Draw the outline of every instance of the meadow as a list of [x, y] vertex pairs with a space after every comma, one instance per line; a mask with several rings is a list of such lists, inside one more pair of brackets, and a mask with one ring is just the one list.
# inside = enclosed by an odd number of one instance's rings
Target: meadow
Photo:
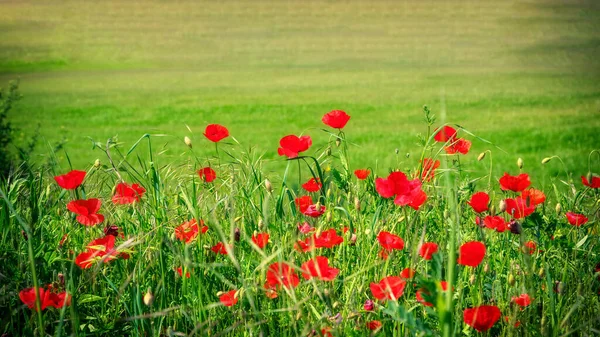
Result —
[[[599, 192], [600, 62], [600, 6], [595, 1], [509, 1], [496, 3], [476, 1], [224, 2], [162, 1], [42, 2], [26, 0], [0, 2], [0, 86], [18, 78], [22, 98], [10, 111], [9, 120], [19, 131], [14, 135], [17, 146], [39, 136], [39, 142], [27, 164], [0, 181], [0, 333], [4, 336], [431, 336], [590, 336], [600, 334]], [[321, 120], [339, 108], [352, 117], [340, 125], [340, 114]]]

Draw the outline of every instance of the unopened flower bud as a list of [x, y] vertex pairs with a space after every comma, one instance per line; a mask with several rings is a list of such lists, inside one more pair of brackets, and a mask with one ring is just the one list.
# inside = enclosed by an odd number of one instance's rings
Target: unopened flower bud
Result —
[[95, 167], [97, 168], [101, 166], [101, 163], [99, 159], [96, 159], [94, 163], [94, 167]]
[[554, 292], [559, 294], [563, 292], [563, 283], [559, 281], [555, 281], [554, 284], [553, 288]]
[[491, 205], [490, 210], [491, 215], [494, 216], [496, 215], [496, 207], [495, 205]]
[[272, 191], [272, 186], [271, 182], [267, 179], [265, 179], [264, 185], [268, 193], [271, 193]]
[[329, 198], [331, 196], [332, 192], [331, 188], [329, 187], [326, 192], [326, 198]]
[[151, 291], [151, 287], [150, 289], [149, 287], [143, 298], [143, 301], [146, 306], [151, 306], [154, 300], [154, 297]]
[[258, 223], [258, 227], [259, 229], [263, 229], [265, 225], [264, 226], [264, 222], [262, 218], [260, 219], [259, 219]]
[[539, 277], [542, 278], [545, 276], [545, 270], [543, 267], [539, 269], [538, 274]]
[[509, 285], [513, 286], [514, 285], [516, 281], [514, 276], [512, 273], [508, 275], [508, 281]]
[[518, 222], [514, 219], [512, 219], [507, 225], [512, 234], [518, 235], [522, 233], [522, 228], [519, 222]]
[[557, 214], [560, 214], [562, 209], [562, 207], [560, 203], [557, 203], [555, 207], [555, 210]]
[[329, 297], [330, 295], [330, 293], [329, 288], [328, 290], [327, 288], [323, 290], [323, 294], [325, 297]]
[[478, 161], [480, 161], [484, 159], [486, 155], [486, 152], [483, 152], [479, 154], [477, 158]]
[[519, 169], [522, 169], [524, 164], [523, 160], [522, 158], [518, 158], [517, 163], [517, 167], [518, 165]]
[[395, 152], [396, 155], [399, 154], [399, 149], [397, 148], [396, 147]]
[[472, 274], [469, 279], [470, 284], [474, 284], [476, 279], [476, 278], [475, 274]]
[[65, 282], [64, 275], [63, 273], [58, 273], [58, 280], [60, 284], [60, 285], [64, 286]]
[[326, 222], [331, 222], [332, 218], [332, 212], [327, 212], [326, 217]]
[[591, 171], [587, 173], [586, 178], [588, 182], [588, 184], [592, 184], [593, 176], [592, 172]]
[[190, 138], [186, 136], [184, 138], [184, 142], [191, 150], [192, 146], [192, 142]]
[[338, 137], [338, 139], [336, 139], [335, 143], [338, 148], [341, 144], [341, 141]]
[[298, 312], [296, 316], [296, 320], [299, 321], [302, 317], [303, 316], [301, 311], [298, 311]]
[[240, 240], [241, 235], [240, 230], [239, 228], [235, 228], [234, 233], [234, 240], [235, 242], [239, 242]]
[[369, 299], [365, 301], [364, 306], [363, 306], [365, 311], [372, 311], [374, 308], [374, 302], [371, 300]]
[[547, 157], [545, 158], [540, 162], [543, 164], [545, 164], [549, 162], [549, 160], [550, 162], [552, 158], [551, 157]]
[[484, 272], [487, 273], [489, 272], [490, 268], [489, 264], [487, 262], [484, 266]]
[[352, 246], [354, 246], [356, 244], [357, 236], [354, 232], [351, 236], [349, 245]]
[[500, 200], [498, 208], [498, 212], [501, 213], [506, 211], [507, 205], [505, 201], [506, 200]]
[[326, 150], [326, 154], [327, 156], [331, 156], [332, 152], [331, 147], [328, 147]]
[[354, 202], [355, 209], [358, 211], [358, 209], [359, 211], [361, 206], [360, 199], [358, 197], [355, 197]]

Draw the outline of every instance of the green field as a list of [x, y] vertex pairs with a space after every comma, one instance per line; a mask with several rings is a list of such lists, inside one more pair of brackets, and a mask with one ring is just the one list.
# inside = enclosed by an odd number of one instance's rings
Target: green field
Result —
[[[522, 157], [533, 177], [541, 177], [541, 158], [559, 154], [574, 175], [587, 172], [587, 153], [598, 146], [600, 95], [600, 4], [595, 1], [530, 1], [526, 2], [430, 1], [274, 2], [252, 1], [229, 1], [223, 4], [189, 1], [66, 1], [62, 2], [6, 1], [0, 3], [0, 82], [3, 87], [12, 79], [20, 78], [23, 98], [10, 117], [19, 130], [18, 140], [27, 140], [41, 124], [40, 134], [51, 144], [67, 139], [65, 147], [75, 167], [87, 166], [103, 154], [92, 150], [88, 136], [99, 142], [117, 134], [128, 148], [144, 133], [167, 135], [154, 143], [167, 144], [161, 163], [177, 162], [184, 150], [182, 137], [191, 135], [197, 150], [214, 148], [201, 137], [206, 123], [223, 123], [245, 147], [254, 146], [269, 159], [275, 159], [278, 140], [286, 134], [304, 132], [312, 135], [316, 145], [324, 146], [328, 136], [313, 127], [326, 111], [341, 108], [353, 116], [346, 130], [350, 141], [355, 143], [351, 166], [380, 166], [381, 174], [398, 160], [393, 152], [417, 154], [415, 132], [424, 132], [421, 107], [427, 103], [439, 117], [444, 109], [447, 122], [457, 123], [505, 150], [507, 154], [476, 139], [466, 161], [474, 161], [479, 152], [492, 148], [500, 170], [514, 170], [516, 157]], [[564, 170], [554, 162], [547, 166], [551, 176]], [[37, 152], [43, 161], [49, 149], [42, 143]], [[59, 154], [60, 163], [66, 168], [65, 155]]]

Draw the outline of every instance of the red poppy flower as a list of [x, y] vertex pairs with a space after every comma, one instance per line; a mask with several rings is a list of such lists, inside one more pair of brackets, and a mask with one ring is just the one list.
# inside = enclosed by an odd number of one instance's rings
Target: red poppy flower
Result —
[[211, 141], [216, 143], [225, 138], [229, 136], [229, 132], [227, 128], [221, 125], [217, 124], [209, 124], [206, 128], [204, 134], [205, 137]]
[[135, 184], [130, 185], [126, 183], [119, 183], [116, 187], [115, 195], [111, 198], [114, 204], [130, 204], [136, 202], [140, 202], [141, 198], [146, 191], [141, 185]]
[[342, 237], [338, 235], [335, 229], [330, 229], [323, 232], [319, 235], [314, 234], [314, 246], [317, 248], [331, 248], [342, 243], [344, 241]]
[[310, 136], [304, 136], [298, 137], [294, 135], [290, 135], [283, 137], [280, 141], [280, 146], [278, 149], [278, 154], [281, 156], [286, 156], [290, 159], [298, 157], [298, 153], [308, 150], [312, 143]]
[[378, 234], [377, 239], [381, 245], [385, 250], [390, 251], [395, 249], [398, 250], [402, 250], [404, 247], [404, 243], [403, 239], [396, 235], [385, 231], [382, 231]]
[[[417, 290], [416, 293], [416, 301], [426, 306], [433, 307], [433, 304], [425, 300], [423, 294], [430, 295], [430, 292], [426, 289], [420, 288], [422, 289]], [[442, 290], [442, 291], [446, 291], [448, 289], [447, 282], [445, 281], [440, 281], [440, 286]]]
[[324, 337], [333, 337], [332, 333], [329, 331], [331, 331], [331, 327], [326, 327], [321, 329], [321, 336]]
[[301, 186], [308, 192], [318, 192], [322, 187], [322, 185], [318, 178], [316, 179], [313, 177]]
[[488, 194], [484, 192], [478, 192], [474, 194], [473, 194], [468, 204], [472, 207], [475, 212], [480, 213], [487, 211], [490, 198]]
[[295, 202], [299, 211], [303, 214], [312, 217], [318, 217], [322, 215], [325, 211], [326, 207], [322, 205], [313, 204], [312, 197], [308, 196], [304, 196], [295, 199]]
[[226, 255], [228, 254], [226, 245], [222, 242], [219, 242], [211, 248], [212, 251], [217, 254]]
[[298, 240], [294, 245], [294, 249], [295, 249], [300, 252], [305, 253], [311, 251], [315, 248], [314, 243], [314, 239], [313, 237], [309, 237], [304, 240]]
[[354, 175], [360, 180], [364, 180], [370, 175], [371, 171], [367, 169], [358, 169], [354, 171]]
[[522, 192], [521, 197], [522, 198], [529, 201], [527, 203], [533, 206], [536, 206], [545, 202], [546, 198], [545, 194], [542, 191], [534, 189], [527, 189]]
[[201, 179], [208, 183], [209, 183], [213, 182], [216, 178], [216, 172], [210, 167], [205, 167], [197, 171], [198, 174], [200, 178]]
[[[41, 310], [43, 310], [48, 307], [54, 307], [58, 309], [71, 304], [71, 296], [64, 292], [57, 293], [52, 290], [52, 285], [48, 285], [46, 289], [44, 288], [38, 288]], [[26, 288], [19, 292], [19, 297], [23, 303], [31, 309], [37, 311], [36, 303], [36, 299], [35, 288]]]
[[322, 119], [323, 123], [333, 128], [341, 129], [344, 128], [344, 127], [351, 117], [344, 112], [345, 111], [337, 110], [333, 110], [324, 115]]
[[382, 323], [380, 321], [376, 320], [373, 320], [366, 323], [367, 329], [374, 331], [378, 330], [382, 327]]
[[587, 178], [585, 176], [581, 176], [582, 182], [585, 186], [587, 186], [591, 188], [600, 188], [600, 177], [596, 176], [592, 176], [591, 182], [589, 182]]
[[[183, 271], [182, 267], [179, 267], [175, 268], [175, 271], [180, 275], [178, 276], [183, 277]], [[190, 276], [191, 276], [189, 271], [185, 274], [186, 278], [190, 278]]]
[[324, 281], [333, 281], [339, 273], [339, 269], [333, 268], [330, 266], [327, 257], [322, 256], [318, 256], [315, 258], [307, 261], [301, 265], [302, 275], [307, 281], [314, 277]]
[[404, 279], [411, 279], [415, 276], [416, 272], [414, 269], [410, 268], [404, 268], [400, 274], [400, 277]]
[[531, 183], [528, 174], [524, 173], [520, 174], [517, 176], [512, 176], [505, 172], [503, 176], [499, 180], [500, 186], [502, 190], [510, 190], [516, 192], [520, 192], [525, 190]]
[[267, 271], [266, 277], [267, 281], [266, 285], [270, 288], [281, 286], [288, 288], [292, 287], [292, 288], [296, 287], [299, 283], [299, 278], [297, 274], [289, 264], [281, 262], [277, 262], [270, 265]]
[[226, 292], [219, 296], [220, 301], [224, 306], [229, 307], [235, 305], [238, 301], [238, 299], [236, 295], [237, 291], [238, 290], [233, 290]]
[[404, 289], [406, 285], [406, 280], [400, 277], [394, 276], [389, 276], [384, 278], [378, 283], [370, 283], [370, 289], [374, 297], [380, 300], [385, 300], [387, 299], [395, 301], [402, 296]]
[[260, 234], [253, 235], [251, 238], [253, 243], [257, 245], [260, 249], [263, 249], [268, 243], [270, 235], [267, 233], [258, 233]]
[[419, 255], [426, 260], [431, 260], [433, 256], [438, 250], [438, 245], [435, 243], [431, 242], [427, 242], [422, 244], [419, 250]]
[[105, 262], [108, 262], [117, 258], [120, 254], [114, 249], [115, 241], [115, 236], [111, 235], [108, 235], [104, 237], [94, 240], [87, 245], [87, 250], [76, 257], [75, 262], [80, 268], [85, 269], [89, 268], [96, 262], [104, 259]]
[[268, 298], [273, 299], [278, 297], [278, 295], [276, 291], [276, 287], [274, 286], [270, 286], [267, 281], [264, 286], [265, 294]]
[[76, 220], [80, 223], [86, 226], [92, 226], [100, 223], [104, 221], [104, 216], [97, 213], [100, 208], [101, 204], [101, 200], [94, 198], [84, 200], [78, 200], [72, 201], [67, 204], [67, 209], [76, 214], [77, 214]]
[[[512, 318], [509, 316], [504, 316], [505, 321], [509, 324]], [[516, 328], [520, 326], [521, 325], [520, 321], [516, 321], [513, 326]]]
[[476, 241], [472, 241], [463, 244], [460, 248], [457, 263], [462, 265], [474, 267], [478, 266], [482, 261], [485, 255], [486, 249], [485, 245], [483, 243]]
[[537, 251], [537, 247], [536, 243], [532, 241], [529, 241], [525, 243], [523, 249], [524, 253], [531, 255], [532, 255]]
[[374, 302], [372, 300], [368, 299], [369, 300], [366, 300], [363, 306], [364, 310], [367, 311], [373, 311], [374, 309]]
[[571, 212], [567, 212], [566, 215], [568, 222], [572, 225], [578, 227], [584, 224], [588, 221], [588, 218], [584, 215]]
[[437, 133], [435, 134], [434, 139], [438, 142], [446, 142], [450, 140], [454, 140], [457, 133], [457, 130], [449, 126], [444, 126], [441, 130], [437, 129], [436, 128]]
[[208, 226], [204, 225], [204, 221], [200, 220], [200, 225], [203, 227], [199, 227], [198, 223], [197, 223], [196, 219], [192, 219], [191, 221], [185, 222], [181, 225], [175, 228], [175, 236], [177, 239], [186, 243], [190, 243], [193, 239], [197, 237], [199, 233], [205, 234], [208, 230]]
[[501, 317], [501, 313], [499, 308], [495, 306], [489, 305], [483, 305], [478, 307], [470, 308], [465, 309], [463, 315], [464, 322], [475, 329], [480, 332], [486, 331], [492, 327], [499, 319]]
[[303, 196], [295, 199], [295, 203], [300, 213], [304, 213], [311, 204], [313, 204], [312, 197], [310, 196]]
[[70, 190], [75, 189], [80, 186], [86, 175], [86, 171], [72, 170], [66, 174], [54, 177], [55, 180], [60, 187], [64, 189]]
[[503, 217], [497, 216], [486, 216], [483, 220], [485, 227], [496, 230], [498, 232], [503, 232], [508, 229], [508, 225], [504, 219]]
[[471, 146], [471, 141], [461, 138], [459, 138], [451, 143], [450, 145], [444, 148], [447, 154], [454, 154], [459, 153], [464, 154], [468, 154], [469, 151]]
[[528, 216], [535, 211], [535, 205], [527, 204], [527, 200], [519, 196], [513, 199], [511, 198], [505, 199], [506, 207], [506, 212], [516, 219], [520, 219]]
[[302, 223], [304, 224], [299, 224], [298, 226], [298, 230], [303, 234], [307, 234], [314, 231], [316, 229], [307, 222]]
[[398, 171], [396, 172], [392, 172], [386, 179], [382, 178], [377, 178], [375, 181], [376, 191], [384, 198], [389, 198], [395, 196], [394, 203], [401, 206], [409, 206], [417, 210], [424, 203], [428, 196], [421, 190], [421, 181], [418, 179], [411, 180], [409, 181], [404, 173]]
[[440, 161], [438, 160], [434, 160], [430, 158], [424, 158], [422, 162], [422, 169], [421, 180], [425, 182], [431, 181], [435, 176], [435, 171], [440, 165]]
[[525, 293], [517, 297], [517, 296], [511, 298], [511, 302], [512, 302], [518, 305], [523, 308], [529, 306], [531, 303], [531, 299], [529, 295]]

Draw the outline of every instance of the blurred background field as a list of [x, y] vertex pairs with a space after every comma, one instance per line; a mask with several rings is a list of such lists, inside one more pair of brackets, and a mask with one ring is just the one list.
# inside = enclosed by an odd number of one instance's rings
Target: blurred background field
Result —
[[[165, 135], [152, 142], [161, 150], [160, 165], [176, 163], [187, 157], [183, 136], [191, 136], [195, 150], [213, 154], [214, 146], [201, 135], [207, 123], [225, 124], [236, 139], [274, 161], [270, 167], [277, 172], [284, 164], [275, 151], [282, 135], [305, 133], [312, 135], [315, 146], [324, 146], [329, 137], [321, 131], [320, 116], [333, 109], [343, 109], [353, 117], [345, 130], [350, 141], [358, 145], [351, 150], [353, 168], [379, 165], [378, 174], [382, 175], [400, 159], [412, 167], [417, 161], [416, 133], [426, 131], [421, 108], [426, 103], [438, 116], [445, 105], [446, 121], [459, 124], [504, 149], [506, 153], [473, 138], [471, 153], [464, 159], [468, 169], [484, 172], [485, 164], [476, 162], [477, 154], [491, 148], [496, 168], [516, 173], [516, 158], [522, 157], [535, 182], [565, 171], [555, 160], [542, 168], [541, 158], [560, 154], [569, 170], [576, 175], [588, 172], [587, 154], [599, 145], [600, 111], [600, 7], [599, 1], [310, 1], [234, 1], [218, 2], [176, 1], [58, 1], [0, 1], [0, 85], [19, 77], [23, 99], [10, 114], [13, 124], [20, 129], [18, 139], [23, 142], [34, 135], [39, 122], [39, 134], [53, 145], [66, 138], [65, 148], [76, 168], [85, 168], [104, 154], [93, 149], [87, 136], [102, 142], [116, 134], [128, 148], [145, 133]], [[44, 162], [49, 147], [41, 144], [36, 150], [36, 158]], [[58, 159], [66, 171], [68, 164], [62, 151]]]

